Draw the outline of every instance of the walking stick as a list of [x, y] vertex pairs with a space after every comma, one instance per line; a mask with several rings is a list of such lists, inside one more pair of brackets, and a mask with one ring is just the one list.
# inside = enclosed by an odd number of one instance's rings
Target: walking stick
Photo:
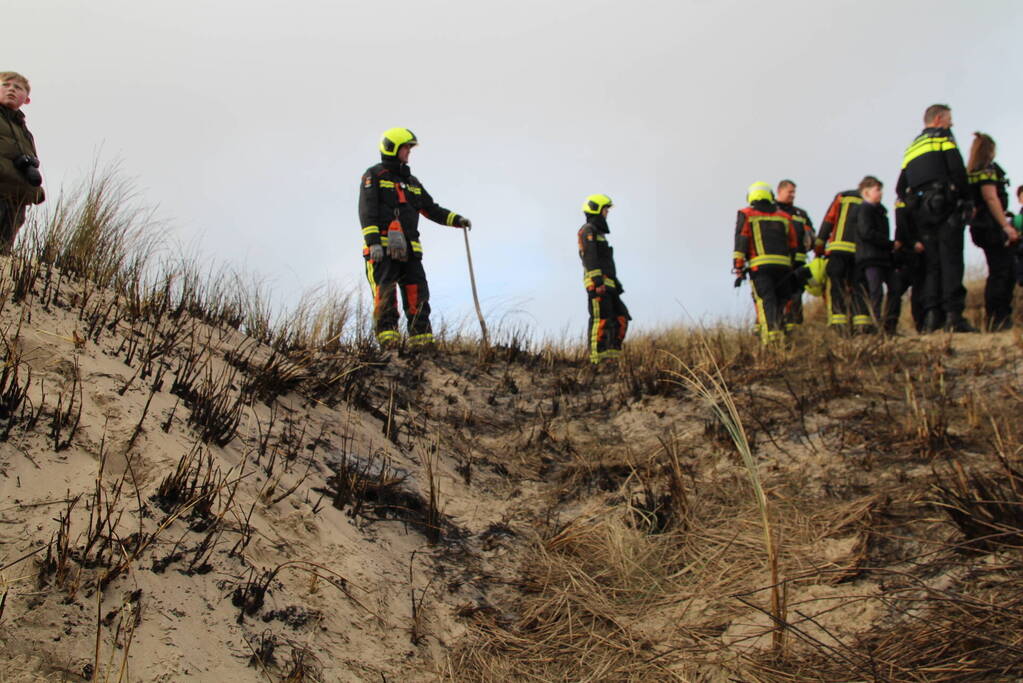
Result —
[[463, 235], [465, 243], [472, 294], [478, 319], [481, 327], [482, 337], [485, 349], [490, 347], [488, 331], [481, 309], [478, 296], [470, 247], [468, 237], [468, 229], [463, 227]]

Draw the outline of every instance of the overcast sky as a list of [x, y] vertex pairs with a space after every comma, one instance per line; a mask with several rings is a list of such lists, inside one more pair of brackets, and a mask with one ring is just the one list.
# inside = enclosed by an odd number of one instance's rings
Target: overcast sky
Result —
[[[818, 225], [834, 193], [851, 188], [868, 172], [884, 179], [889, 208], [903, 150], [922, 127], [921, 112], [934, 101], [951, 104], [960, 145], [967, 149], [975, 129], [991, 134], [1014, 187], [1023, 179], [1023, 90], [1020, 85], [1022, 25], [1019, 0], [931, 1], [620, 2], [569, 0], [369, 2], [225, 0], [142, 2], [135, 0], [31, 0], [4, 9], [3, 64], [32, 80], [32, 102], [24, 108], [37, 142], [50, 195], [82, 178], [95, 161], [117, 161], [181, 242], [199, 242], [201, 251], [267, 277], [282, 302], [323, 281], [365, 290], [357, 209], [359, 176], [378, 159], [378, 134], [393, 125], [411, 128], [422, 142], [412, 155], [411, 168], [441, 205], [473, 219], [472, 249], [484, 308], [492, 322], [526, 324], [541, 335], [582, 337], [587, 314], [575, 241], [585, 195], [604, 192], [614, 198], [610, 237], [635, 325], [645, 330], [682, 321], [732, 319], [750, 312], [748, 291], [734, 292], [729, 271], [735, 215], [749, 183], [791, 177], [799, 183], [797, 201]], [[473, 315], [461, 231], [423, 221], [421, 227], [434, 313], [454, 322]], [[982, 264], [982, 254], [970, 245], [968, 260]]]

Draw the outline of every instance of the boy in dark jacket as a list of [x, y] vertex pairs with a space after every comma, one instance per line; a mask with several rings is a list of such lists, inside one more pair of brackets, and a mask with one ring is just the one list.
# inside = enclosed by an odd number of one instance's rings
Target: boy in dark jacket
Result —
[[0, 72], [0, 253], [9, 254], [18, 231], [25, 222], [27, 205], [40, 204], [45, 198], [34, 140], [25, 123], [25, 115], [21, 111], [22, 106], [29, 103], [30, 84], [25, 77], [15, 72]]
[[[893, 243], [890, 238], [889, 221], [885, 207], [880, 203], [883, 189], [882, 182], [873, 176], [866, 176], [859, 184], [859, 193], [863, 200], [856, 217], [856, 249], [855, 256], [857, 288], [865, 303], [864, 310], [869, 312], [872, 324], [856, 328], [866, 332], [875, 332], [877, 323], [882, 324], [886, 333], [894, 335], [902, 302], [894, 295], [893, 278]], [[889, 294], [887, 303], [883, 308], [886, 288]]]

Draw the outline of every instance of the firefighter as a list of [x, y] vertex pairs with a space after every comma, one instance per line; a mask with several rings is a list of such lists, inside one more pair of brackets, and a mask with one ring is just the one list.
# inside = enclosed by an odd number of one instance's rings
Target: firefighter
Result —
[[611, 198], [602, 194], [595, 194], [587, 197], [582, 207], [586, 221], [578, 232], [578, 248], [584, 272], [584, 283], [588, 299], [590, 360], [595, 366], [604, 360], [612, 360], [619, 356], [631, 317], [621, 298], [624, 289], [617, 277], [612, 248], [607, 241], [609, 230], [607, 215], [613, 204]]
[[417, 137], [407, 128], [391, 128], [384, 132], [379, 145], [382, 162], [369, 168], [362, 177], [359, 201], [359, 216], [365, 245], [363, 250], [367, 276], [374, 298], [373, 317], [376, 337], [382, 348], [396, 344], [399, 339], [398, 325], [399, 317], [396, 289], [400, 287], [410, 346], [420, 347], [434, 343], [430, 321], [429, 290], [422, 262], [423, 253], [418, 228], [420, 214], [439, 224], [471, 230], [471, 223], [467, 218], [439, 206], [409, 169], [408, 160], [411, 150], [417, 143]]
[[856, 250], [855, 233], [856, 219], [862, 200], [859, 190], [848, 190], [837, 194], [828, 208], [815, 241], [814, 248], [817, 256], [826, 255], [828, 260], [825, 298], [828, 314], [828, 326], [842, 334], [848, 333], [850, 321], [854, 323], [854, 329], [866, 331], [873, 321], [863, 308], [861, 297], [854, 295], [855, 281], [855, 254]]
[[[786, 179], [780, 181], [777, 187], [776, 197], [778, 208], [790, 216], [796, 228], [797, 236], [800, 242], [794, 257], [794, 267], [799, 268], [807, 264], [807, 253], [812, 250], [815, 236], [813, 223], [806, 211], [800, 207], [794, 205], [796, 193], [796, 185], [794, 181]], [[803, 289], [795, 286], [793, 295], [788, 304], [785, 317], [786, 321], [786, 329], [790, 330], [803, 323], [802, 299]]]
[[964, 239], [965, 223], [973, 211], [966, 168], [952, 132], [952, 111], [947, 105], [935, 104], [927, 108], [924, 115], [925, 128], [905, 151], [896, 190], [897, 196], [905, 202], [923, 245], [924, 274], [923, 279], [922, 304], [925, 310], [923, 332], [933, 332], [943, 327], [954, 332], [974, 332], [978, 331], [962, 316], [965, 305], [966, 290], [962, 283], [964, 272]]
[[801, 244], [794, 223], [788, 214], [778, 208], [770, 185], [758, 181], [747, 189], [747, 207], [739, 210], [737, 215], [733, 259], [733, 272], [740, 277], [750, 275], [762, 342], [766, 344], [778, 341], [784, 338], [783, 315], [786, 302], [790, 299], [794, 281], [793, 272], [793, 259]]

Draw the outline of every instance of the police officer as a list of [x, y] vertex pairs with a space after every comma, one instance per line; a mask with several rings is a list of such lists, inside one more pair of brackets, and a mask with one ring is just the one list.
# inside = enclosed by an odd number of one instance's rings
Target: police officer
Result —
[[[794, 267], [798, 268], [804, 266], [807, 261], [807, 253], [812, 249], [815, 235], [813, 223], [806, 211], [800, 207], [794, 205], [796, 194], [796, 185], [794, 181], [786, 179], [778, 183], [776, 194], [776, 201], [779, 210], [789, 215], [793, 222], [800, 242], [794, 257]], [[802, 287], [794, 287], [792, 296], [787, 306], [786, 319], [786, 328], [790, 330], [796, 326], [803, 323], [802, 298], [803, 291]]]
[[800, 241], [793, 222], [788, 214], [778, 209], [770, 185], [758, 181], [747, 189], [747, 207], [739, 210], [737, 215], [733, 256], [733, 273], [741, 277], [749, 270], [761, 336], [763, 343], [781, 341], [785, 335], [782, 323], [785, 304], [790, 299], [795, 280], [793, 273], [793, 258], [799, 247]]
[[471, 229], [471, 221], [438, 205], [415, 176], [411, 174], [408, 164], [409, 153], [417, 143], [417, 137], [407, 128], [391, 128], [383, 133], [379, 146], [382, 161], [368, 169], [362, 177], [359, 201], [359, 216], [365, 245], [363, 250], [367, 276], [374, 298], [373, 316], [376, 336], [381, 347], [393, 346], [399, 339], [396, 287], [400, 287], [411, 347], [433, 344], [428, 286], [422, 263], [423, 250], [419, 238], [418, 222], [420, 213], [433, 221], [444, 225]]
[[953, 332], [977, 332], [963, 316], [966, 291], [962, 283], [964, 272], [964, 236], [965, 222], [972, 212], [966, 168], [951, 130], [953, 124], [951, 110], [947, 105], [935, 104], [927, 108], [924, 115], [925, 128], [905, 151], [896, 190], [897, 196], [905, 202], [923, 245], [924, 269], [922, 300], [924, 312], [923, 332], [932, 332], [943, 326]]
[[578, 248], [584, 271], [584, 283], [588, 300], [590, 361], [597, 366], [601, 361], [617, 358], [620, 354], [631, 317], [621, 298], [624, 289], [617, 277], [612, 248], [607, 241], [609, 230], [607, 215], [613, 204], [609, 195], [595, 194], [587, 197], [582, 206], [586, 223], [577, 232]]

